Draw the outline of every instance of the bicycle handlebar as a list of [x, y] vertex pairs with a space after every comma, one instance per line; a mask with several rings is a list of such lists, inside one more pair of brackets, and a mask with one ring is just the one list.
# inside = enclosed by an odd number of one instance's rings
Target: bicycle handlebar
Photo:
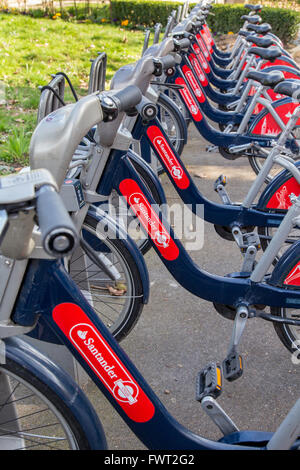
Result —
[[120, 90], [116, 91], [113, 95], [112, 97], [115, 102], [116, 102], [118, 109], [119, 112], [125, 112], [137, 106], [138, 104], [142, 99], [142, 94], [140, 90], [137, 86], [132, 85]]
[[37, 192], [36, 210], [38, 218], [38, 222], [42, 237], [42, 244], [45, 251], [50, 255], [56, 257], [61, 257], [70, 253], [74, 248], [77, 243], [78, 239], [77, 231], [60, 196], [52, 186], [48, 185], [43, 185]]
[[[154, 74], [155, 75], [161, 75], [162, 70], [165, 70], [163, 71], [170, 69], [168, 68], [173, 68], [176, 64], [176, 59], [173, 55], [169, 54], [168, 55], [161, 57], [160, 57], [157, 59], [153, 59], [154, 68], [157, 64], [160, 64], [160, 66], [157, 71], [155, 69]], [[162, 69], [161, 71], [160, 68]]]
[[188, 49], [190, 46], [190, 40], [188, 38], [184, 38], [182, 39], [174, 39], [174, 43], [175, 49], [176, 51], [180, 51], [184, 49]]

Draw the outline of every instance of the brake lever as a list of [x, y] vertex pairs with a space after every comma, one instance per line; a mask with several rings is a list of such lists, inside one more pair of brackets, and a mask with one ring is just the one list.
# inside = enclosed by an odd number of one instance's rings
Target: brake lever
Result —
[[152, 85], [156, 85], [163, 86], [167, 88], [176, 89], [183, 89], [186, 88], [182, 85], [175, 84], [171, 83], [167, 83], [158, 81], [150, 81], [151, 86]]

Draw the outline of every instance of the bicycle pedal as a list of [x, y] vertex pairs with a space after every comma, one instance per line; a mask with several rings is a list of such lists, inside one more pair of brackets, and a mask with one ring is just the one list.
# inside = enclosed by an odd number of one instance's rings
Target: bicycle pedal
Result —
[[210, 153], [211, 152], [216, 152], [218, 149], [218, 147], [214, 145], [209, 145], [211, 146], [206, 147], [206, 151]]
[[225, 358], [222, 364], [222, 368], [224, 377], [227, 380], [231, 382], [240, 378], [243, 373], [243, 363], [242, 358], [238, 353], [234, 352], [232, 352]]
[[218, 363], [212, 362], [199, 372], [197, 377], [196, 386], [196, 400], [201, 402], [204, 397], [210, 396], [216, 399], [222, 392], [222, 371], [221, 367]]
[[219, 185], [226, 186], [227, 180], [226, 181], [226, 176], [225, 176], [221, 174], [216, 180], [214, 184], [214, 189], [217, 193]]

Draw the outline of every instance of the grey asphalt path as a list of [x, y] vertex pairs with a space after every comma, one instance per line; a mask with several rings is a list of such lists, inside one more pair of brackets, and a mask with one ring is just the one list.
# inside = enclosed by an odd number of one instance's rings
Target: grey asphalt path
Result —
[[[190, 294], [179, 285], [165, 268], [152, 249], [146, 256], [151, 282], [151, 296], [136, 327], [123, 342], [122, 346], [174, 418], [193, 431], [209, 438], [216, 439], [221, 437], [221, 433], [205, 414], [195, 399], [195, 381], [198, 371], [212, 360], [221, 360], [225, 357], [229, 344], [233, 323], [216, 313], [212, 304]], [[240, 350], [244, 358], [245, 370], [242, 378], [235, 382], [226, 384], [219, 402], [240, 428], [274, 431], [299, 396], [299, 379], [300, 365], [293, 365], [290, 353], [284, 348], [274, 331], [272, 324], [258, 319], [252, 319], [247, 323]], [[213, 182], [222, 173], [228, 176], [228, 190], [233, 201], [240, 201], [255, 176], [246, 160], [227, 161], [217, 153], [207, 153], [203, 142], [193, 127], [189, 128], [189, 144], [184, 149], [184, 160], [189, 169], [195, 173], [202, 174], [201, 178], [195, 176], [195, 182], [207, 197], [219, 201], [213, 190]], [[204, 247], [189, 254], [202, 267], [211, 273], [223, 274], [240, 270], [242, 258], [235, 244], [221, 239], [210, 224], [204, 223]], [[107, 436], [109, 450], [137, 450], [145, 448], [122, 421], [104, 397], [100, 395], [95, 386], [89, 383], [86, 390], [101, 419]], [[169, 202], [179, 202], [176, 194], [165, 175], [162, 180]]]

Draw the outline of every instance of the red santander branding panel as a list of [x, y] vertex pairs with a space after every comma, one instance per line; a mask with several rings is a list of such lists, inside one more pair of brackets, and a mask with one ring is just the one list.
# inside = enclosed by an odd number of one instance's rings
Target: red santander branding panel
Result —
[[270, 199], [266, 207], [270, 209], [276, 209], [287, 210], [291, 206], [290, 195], [294, 194], [299, 197], [300, 193], [300, 186], [294, 177], [292, 177], [279, 187]]
[[209, 40], [211, 45], [214, 45], [214, 40], [211, 34], [211, 32], [208, 27], [206, 23], [205, 25], [204, 23], [203, 28], [205, 31]]
[[200, 49], [198, 45], [197, 45], [199, 52], [203, 51], [202, 52], [207, 60], [208, 61], [212, 60], [206, 46], [205, 45], [203, 40], [202, 39], [200, 34], [198, 34], [197, 33], [196, 38], [200, 46]]
[[184, 101], [193, 117], [193, 118], [196, 122], [200, 122], [201, 121], [203, 116], [202, 115], [198, 106], [191, 94], [183, 78], [179, 77], [175, 79], [175, 83], [184, 87], [184, 88], [179, 89], [179, 91]]
[[198, 60], [202, 68], [205, 72], [206, 73], [210, 73], [210, 67], [206, 59], [202, 53], [198, 45], [197, 44], [193, 44], [193, 46], [192, 46]]
[[209, 37], [207, 35], [205, 30], [203, 28], [200, 33], [203, 38], [208, 49], [210, 53], [212, 52], [212, 48]]
[[133, 179], [124, 179], [119, 186], [121, 192], [145, 229], [161, 254], [166, 260], [171, 261], [177, 258], [179, 254], [179, 250], [176, 244], [168, 232], [159, 219], [159, 217], [151, 206], [138, 185]]
[[200, 81], [202, 86], [204, 86], [204, 87], [208, 85], [208, 82], [203, 72], [195, 55], [193, 53], [189, 55], [189, 59], [197, 76]]
[[284, 284], [287, 285], [300, 286], [300, 262], [298, 262], [293, 268], [288, 275], [284, 281]]
[[154, 405], [147, 396], [115, 354], [108, 344], [94, 326], [86, 314], [78, 305], [71, 303], [63, 303], [56, 306], [52, 313], [54, 321], [100, 380], [106, 388], [115, 399], [129, 418], [136, 422], [147, 422], [153, 418], [155, 411]]
[[[270, 113], [268, 113], [260, 119], [257, 123], [252, 131], [253, 134], [263, 135], [270, 136], [276, 136], [280, 134], [282, 130], [273, 117]], [[285, 125], [291, 117], [296, 107], [300, 105], [297, 103], [289, 102], [276, 107], [276, 112], [282, 120]], [[297, 122], [298, 126], [300, 123], [300, 118]]]
[[181, 68], [194, 93], [198, 101], [201, 103], [205, 102], [205, 97], [201, 89], [198, 84], [196, 79], [191, 69], [185, 65]]
[[161, 157], [169, 172], [177, 186], [181, 189], [185, 189], [189, 187], [190, 182], [186, 174], [168, 143], [159, 128], [159, 127], [153, 125], [147, 128], [147, 134], [154, 146], [157, 151]]

